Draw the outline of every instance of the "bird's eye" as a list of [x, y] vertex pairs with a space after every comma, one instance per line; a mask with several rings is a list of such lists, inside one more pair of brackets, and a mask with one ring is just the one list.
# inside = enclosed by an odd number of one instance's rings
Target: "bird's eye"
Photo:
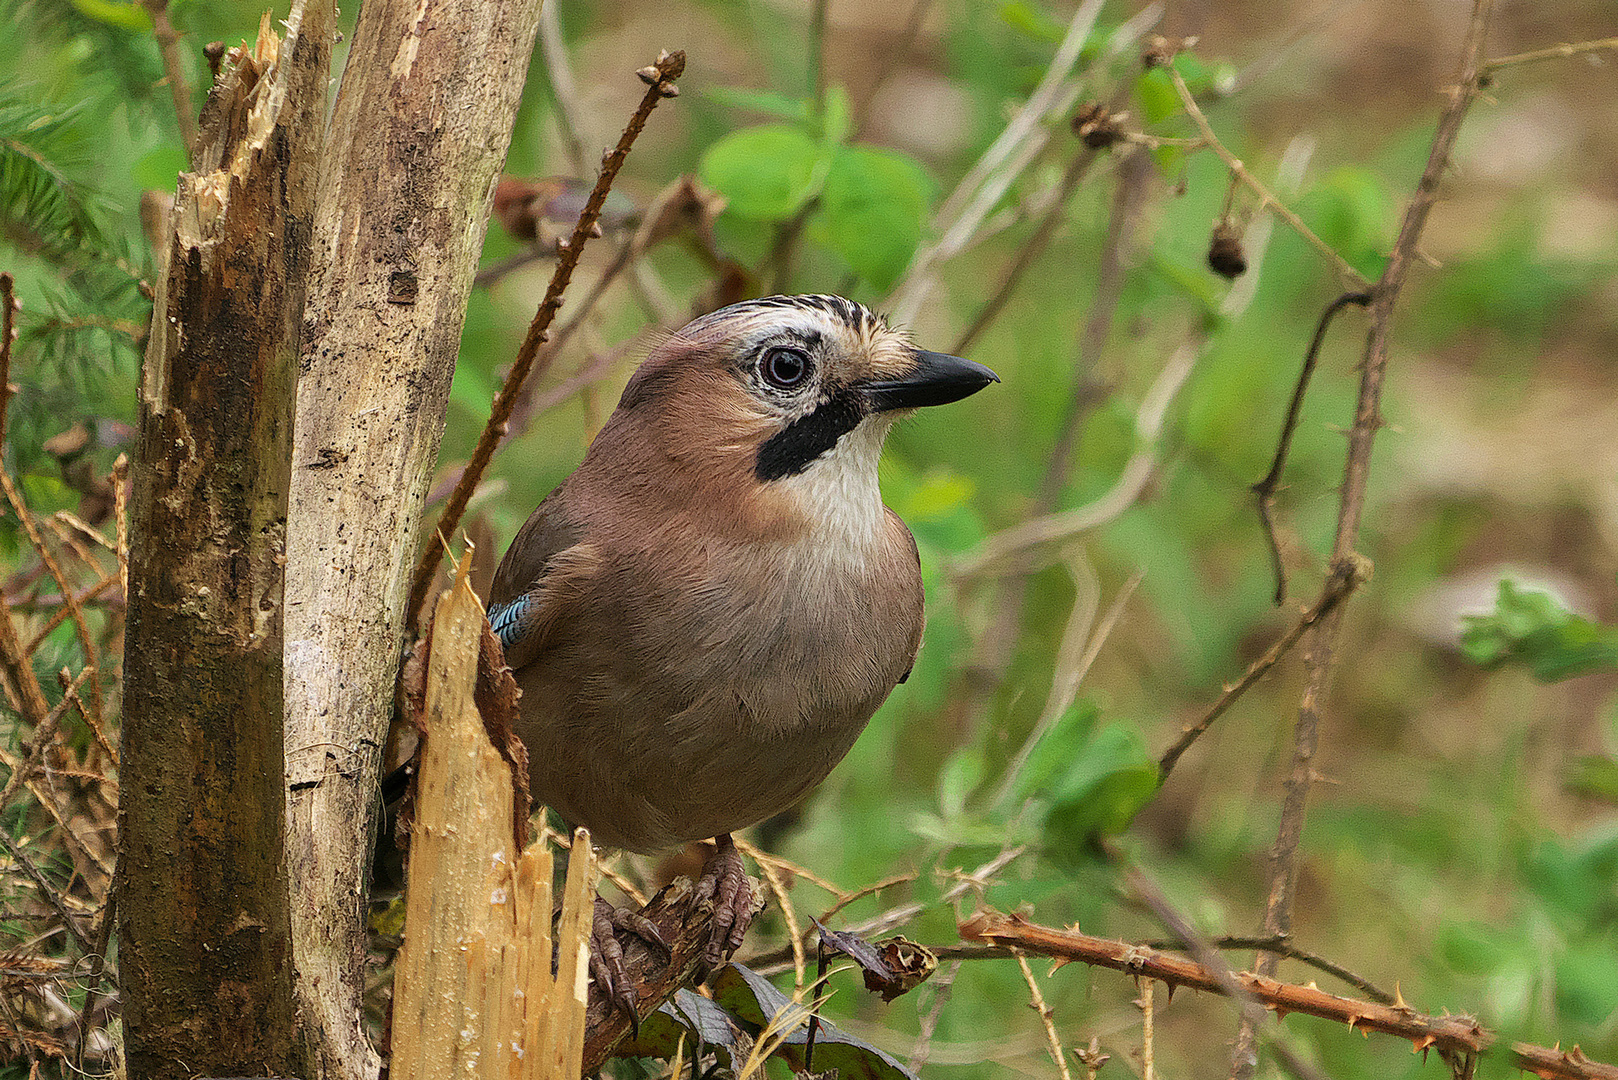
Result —
[[785, 347], [772, 347], [765, 352], [759, 363], [759, 370], [765, 381], [775, 388], [789, 390], [799, 386], [810, 376], [811, 362], [807, 354], [800, 349]]

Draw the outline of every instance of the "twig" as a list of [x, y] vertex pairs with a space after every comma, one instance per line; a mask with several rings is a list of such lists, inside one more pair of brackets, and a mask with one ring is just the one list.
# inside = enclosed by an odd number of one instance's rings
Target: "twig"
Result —
[[1142, 401], [1135, 419], [1136, 450], [1126, 462], [1112, 488], [1085, 506], [1036, 518], [990, 536], [952, 569], [957, 579], [973, 578], [986, 572], [996, 564], [1031, 549], [1068, 540], [1112, 520], [1133, 505], [1143, 491], [1156, 466], [1157, 441], [1174, 398], [1187, 381], [1209, 339], [1205, 322], [1201, 319], [1165, 365]]
[[564, 151], [572, 175], [583, 178], [587, 171], [585, 144], [577, 89], [559, 23], [558, 4], [546, 4], [541, 7], [538, 35], [543, 59], [543, 74], [557, 108], [557, 117]]
[[[1272, 952], [1303, 963], [1335, 977], [1358, 990], [1379, 1004], [1393, 1004], [1396, 998], [1360, 975], [1338, 963], [1273, 937], [1225, 935], [1208, 939], [1209, 945], [1218, 950], [1247, 950]], [[940, 961], [960, 962], [1010, 958], [1012, 954], [1008, 947], [992, 945], [943, 945], [929, 947], [929, 951]], [[1140, 941], [1136, 946], [1156, 950], [1187, 951], [1190, 945], [1181, 938]]]
[[113, 487], [120, 589], [124, 597], [128, 597], [128, 572], [130, 545], [128, 524], [129, 478], [130, 464], [127, 454], [120, 453], [114, 463], [110, 479]]
[[25, 654], [32, 655], [50, 634], [69, 618], [73, 606], [81, 607], [97, 598], [119, 580], [120, 572], [119, 568], [114, 568], [94, 584], [73, 595], [71, 607], [66, 596], [60, 597], [56, 609], [42, 626], [37, 630], [24, 647]]
[[0, 846], [4, 847], [16, 865], [20, 867], [33, 882], [39, 891], [55, 910], [62, 921], [65, 928], [85, 953], [92, 952], [92, 943], [78, 923], [76, 918], [67, 908], [64, 899], [37, 867], [29, 856], [10, 836], [5, 830], [0, 830]]
[[1488, 75], [1504, 68], [1546, 60], [1566, 58], [1597, 51], [1618, 50], [1618, 36], [1609, 38], [1562, 44], [1528, 52], [1487, 60], [1481, 64], [1481, 73]]
[[983, 220], [1016, 179], [1045, 146], [1049, 136], [1042, 120], [1059, 106], [1064, 112], [1078, 95], [1075, 89], [1064, 89], [1103, 4], [1090, 0], [1078, 6], [1050, 63], [1035, 90], [944, 202], [932, 220], [940, 240], [919, 251], [887, 304], [898, 323], [911, 324], [927, 294], [935, 268], [964, 248]]
[[1142, 1011], [1142, 1080], [1155, 1080], [1154, 1021], [1154, 989], [1155, 983], [1151, 980], [1137, 976], [1136, 981], [1139, 996], [1136, 1003]]
[[1251, 664], [1237, 681], [1226, 686], [1217, 700], [1196, 723], [1186, 728], [1178, 739], [1161, 756], [1159, 764], [1161, 778], [1165, 780], [1186, 750], [1238, 699], [1289, 651], [1308, 629], [1316, 625], [1348, 595], [1369, 577], [1369, 565], [1361, 560], [1350, 560], [1338, 565], [1338, 571], [1329, 576], [1321, 595], [1265, 653]]
[[[1355, 421], [1351, 428], [1331, 563], [1333, 574], [1345, 573], [1344, 565], [1355, 558], [1354, 550], [1364, 510], [1375, 434], [1382, 425], [1380, 402], [1387, 369], [1393, 309], [1417, 252], [1417, 244], [1434, 203], [1467, 110], [1481, 91], [1483, 47], [1492, 7], [1492, 0], [1476, 0], [1461, 51], [1460, 75], [1440, 116], [1430, 153], [1382, 275], [1372, 289], [1371, 322], [1364, 355]], [[1304, 813], [1313, 780], [1321, 706], [1333, 673], [1342, 612], [1340, 604], [1316, 625], [1305, 653], [1307, 681], [1298, 710], [1291, 767], [1287, 778], [1277, 837], [1271, 856], [1268, 895], [1262, 931], [1269, 935], [1290, 936]], [[1233, 1051], [1233, 1080], [1248, 1080], [1256, 1067], [1251, 1024], [1244, 1020]], [[1278, 957], [1267, 953], [1257, 956], [1254, 969], [1262, 976], [1272, 976], [1278, 967]]]
[[1272, 465], [1267, 475], [1251, 487], [1256, 496], [1260, 520], [1271, 555], [1277, 584], [1274, 596], [1276, 605], [1284, 603], [1286, 595], [1286, 578], [1282, 555], [1272, 516], [1274, 504], [1292, 439], [1298, 426], [1303, 401], [1318, 360], [1318, 355], [1326, 333], [1334, 317], [1349, 305], [1368, 306], [1372, 298], [1369, 293], [1355, 292], [1341, 295], [1329, 305], [1322, 314], [1308, 349], [1288, 408]]
[[1032, 264], [1044, 253], [1057, 229], [1066, 218], [1067, 203], [1102, 151], [1084, 146], [1069, 163], [1043, 216], [1028, 239], [1018, 247], [1017, 253], [992, 296], [979, 310], [970, 324], [951, 347], [951, 352], [958, 355], [968, 351], [999, 315], [1019, 285], [1021, 278]]
[[181, 136], [188, 156], [195, 150], [197, 121], [188, 85], [184, 76], [179, 47], [179, 36], [167, 14], [168, 0], [140, 0], [140, 4], [152, 18], [154, 36], [158, 43], [166, 78], [169, 85]]
[[911, 1073], [918, 1073], [928, 1060], [937, 1026], [944, 1008], [951, 996], [954, 983], [961, 969], [961, 961], [954, 961], [946, 969], [932, 978], [928, 984], [932, 997], [929, 1008], [919, 1016], [918, 1034], [907, 1067]]
[[807, 91], [810, 97], [811, 107], [817, 110], [823, 106], [826, 90], [826, 78], [824, 58], [828, 8], [830, 0], [812, 0], [809, 25], [808, 82]]
[[468, 465], [434, 529], [429, 531], [426, 549], [416, 567], [406, 611], [411, 625], [418, 625], [420, 612], [444, 551], [444, 538], [455, 530], [503, 435], [507, 422], [539, 350], [545, 342], [583, 248], [592, 234], [613, 182], [652, 111], [663, 98], [677, 95], [676, 81], [685, 69], [685, 53], [664, 51], [654, 65], [636, 72], [649, 86], [614, 149], [604, 156], [601, 172], [553, 274], [545, 296], [537, 310]]
[[21, 306], [14, 294], [14, 276], [8, 272], [0, 272], [0, 458], [3, 452], [11, 392], [9, 375], [14, 343], [17, 337], [16, 316]]
[[[8, 473], [0, 469], [0, 485], [42, 562], [60, 589], [64, 604], [74, 625], [88, 668], [100, 668], [99, 651], [78, 602], [75, 591], [47, 544], [35, 520]], [[104, 714], [104, 704], [99, 679], [91, 683], [91, 700], [98, 724]]]
[[[1053, 1021], [1053, 1010], [1046, 1004], [1037, 982], [1022, 950], [1013, 947], [1012, 952], [1030, 992], [1029, 1006], [1038, 1014], [1047, 1039], [1049, 1051], [1059, 1070], [1063, 1080], [1072, 1080]], [[1146, 1080], [1151, 1080], [1149, 1071]]]
[[[1213, 975], [1225, 994], [1238, 1003], [1245, 1021], [1256, 1029], [1263, 1016], [1262, 1008], [1254, 997], [1238, 982], [1238, 978], [1208, 942], [1171, 903], [1151, 879], [1139, 867], [1123, 865], [1125, 878], [1131, 889], [1170, 931], [1185, 942], [1198, 963]], [[1272, 1037], [1272, 1042], [1281, 1062], [1294, 1076], [1311, 1080], [1326, 1080], [1318, 1070], [1300, 1058], [1284, 1043]], [[1115, 864], [1123, 864], [1116, 850], [1109, 847], [1106, 853]]]
[[1321, 253], [1334, 266], [1341, 277], [1357, 289], [1363, 289], [1369, 284], [1363, 276], [1343, 259], [1339, 253], [1317, 235], [1288, 207], [1251, 173], [1239, 159], [1220, 142], [1180, 74], [1172, 65], [1167, 64], [1162, 67], [1171, 79], [1181, 103], [1205, 142], [1236, 176], [1260, 198], [1262, 206], [1270, 207], [1290, 227]]
[[[1172, 987], [1187, 987], [1250, 1002], [1261, 1017], [1264, 1007], [1282, 1013], [1301, 1012], [1343, 1022], [1360, 1029], [1398, 1035], [1433, 1045], [1445, 1042], [1478, 1050], [1494, 1038], [1469, 1017], [1425, 1017], [1406, 1007], [1399, 1008], [1338, 997], [1309, 986], [1297, 986], [1232, 971], [1220, 964], [1208, 965], [1132, 943], [1091, 937], [1075, 931], [1054, 929], [1027, 922], [1020, 917], [986, 912], [978, 914], [959, 928], [963, 939], [982, 941], [1066, 961], [1077, 961], [1163, 982]], [[1315, 1072], [1299, 1061], [1298, 1075], [1315, 1076]]]
[[803, 946], [805, 934], [787, 889], [776, 867], [768, 860], [761, 857], [763, 853], [752, 844], [744, 840], [734, 840], [738, 850], [754, 859], [770, 891], [776, 900], [786, 924], [793, 955], [794, 979], [794, 997], [805, 989], [806, 971], [806, 958]]
[[[42, 761], [46, 751], [53, 742], [59, 729], [60, 721], [72, 704], [65, 695], [49, 712], [43, 721], [32, 729], [29, 735], [29, 752], [27, 757], [21, 760], [11, 760], [8, 754], [4, 763], [10, 767], [11, 774], [4, 789], [0, 791], [0, 812], [6, 808], [17, 791], [29, 780]], [[88, 668], [81, 672], [76, 683], [71, 684], [75, 690], [93, 670]]]
[[[90, 729], [96, 742], [114, 769], [118, 767], [120, 761], [119, 752], [107, 735], [102, 719], [94, 718], [85, 706], [78, 692], [80, 683], [93, 669], [85, 668], [77, 678], [69, 681], [65, 667], [59, 674], [59, 683], [62, 687], [65, 700], [74, 707]], [[101, 784], [116, 789], [117, 785], [108, 775], [99, 774], [94, 778]]]
[[16, 695], [16, 706], [30, 726], [37, 729], [50, 713], [50, 707], [30, 661], [30, 653], [24, 650], [18, 636], [10, 607], [5, 598], [4, 591], [0, 589], [0, 666], [4, 671], [10, 692]]
[[[1125, 606], [1143, 578], [1143, 572], [1137, 571], [1120, 589], [1103, 617], [1089, 634], [1075, 634], [1072, 620], [1059, 648], [1051, 692], [1041, 716], [1006, 768], [1003, 778], [990, 800], [990, 805], [998, 805], [1010, 795], [1035, 748], [1072, 704], [1078, 688], [1122, 614]], [[1090, 620], [1085, 618], [1081, 630], [1089, 630]], [[1081, 642], [1084, 646], [1082, 654], [1073, 656]]]
[[1075, 449], [1090, 413], [1106, 399], [1109, 388], [1105, 379], [1098, 374], [1132, 260], [1132, 249], [1155, 169], [1151, 156], [1145, 150], [1137, 149], [1124, 155], [1116, 169], [1116, 184], [1106, 239], [1099, 260], [1094, 296], [1076, 347], [1074, 380], [1065, 407], [1064, 419], [1045, 470], [1037, 501], [1039, 515], [1055, 510], [1068, 481]]

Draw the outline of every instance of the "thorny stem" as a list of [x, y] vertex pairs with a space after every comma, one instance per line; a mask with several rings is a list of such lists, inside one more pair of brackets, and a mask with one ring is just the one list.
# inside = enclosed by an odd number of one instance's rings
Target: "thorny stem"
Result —
[[1225, 687], [1219, 698], [1196, 723], [1186, 728], [1178, 740], [1163, 753], [1159, 761], [1160, 781], [1166, 779], [1186, 750], [1238, 699], [1287, 653], [1308, 630], [1316, 625], [1369, 576], [1369, 565], [1359, 561], [1348, 560], [1339, 565], [1340, 572], [1331, 575], [1315, 604], [1303, 612], [1290, 628], [1258, 659], [1254, 661], [1237, 681]]
[[655, 65], [636, 73], [649, 85], [640, 104], [624, 130], [616, 147], [604, 156], [601, 172], [569, 240], [563, 249], [545, 295], [528, 330], [469, 463], [451, 495], [436, 528], [428, 534], [426, 549], [417, 565], [406, 610], [411, 626], [419, 625], [420, 612], [442, 556], [446, 537], [455, 531], [469, 501], [505, 432], [508, 421], [562, 302], [562, 298], [584, 246], [592, 234], [614, 180], [654, 108], [664, 98], [678, 95], [675, 83], [685, 69], [685, 52], [663, 52]]
[[[1377, 1032], [1411, 1040], [1417, 1050], [1437, 1049], [1476, 1054], [1494, 1044], [1498, 1035], [1468, 1016], [1420, 1014], [1396, 995], [1390, 1002], [1372, 1002], [1330, 994], [1315, 986], [1286, 983], [1247, 972], [1232, 973], [1223, 964], [1207, 965], [1142, 944], [1101, 938], [1027, 922], [1020, 917], [982, 911], [959, 926], [962, 939], [985, 943], [969, 953], [949, 947], [932, 950], [941, 959], [1012, 956], [1016, 950], [1065, 962], [1075, 961], [1164, 982], [1168, 986], [1224, 994], [1228, 992], [1216, 976], [1220, 967], [1268, 1011], [1311, 1015], [1346, 1025], [1363, 1033]], [[1618, 1080], [1618, 1068], [1588, 1059], [1576, 1048], [1571, 1051], [1519, 1042], [1510, 1045], [1513, 1066], [1551, 1080]]]
[[[1481, 91], [1483, 46], [1492, 5], [1491, 0], [1475, 0], [1462, 52], [1459, 78], [1440, 117], [1430, 154], [1383, 274], [1372, 288], [1371, 324], [1366, 343], [1355, 422], [1351, 430], [1332, 557], [1333, 574], [1340, 572], [1353, 553], [1365, 504], [1374, 438], [1381, 425], [1380, 402], [1386, 373], [1393, 309], [1417, 252], [1418, 241], [1434, 204], [1466, 111]], [[1265, 934], [1290, 936], [1304, 814], [1313, 779], [1321, 706], [1335, 668], [1335, 652], [1341, 625], [1341, 606], [1326, 614], [1312, 633], [1305, 655], [1307, 682], [1298, 711], [1291, 768], [1287, 779], [1277, 839], [1271, 853], [1269, 892], [1263, 926]], [[1244, 1018], [1232, 1056], [1231, 1080], [1247, 1080], [1256, 1068], [1251, 1020]], [[1261, 976], [1272, 976], [1280, 961], [1272, 954], [1259, 954], [1254, 969]]]
[[1347, 263], [1339, 253], [1316, 234], [1288, 207], [1245, 167], [1242, 161], [1221, 143], [1180, 74], [1169, 64], [1162, 67], [1171, 79], [1184, 109], [1197, 127], [1204, 141], [1237, 177], [1261, 199], [1261, 208], [1268, 206], [1290, 227], [1321, 253], [1336, 269], [1341, 277], [1358, 289], [1363, 289], [1368, 283], [1360, 273]]
[[1253, 486], [1262, 528], [1270, 551], [1277, 584], [1273, 601], [1278, 605], [1284, 603], [1286, 596], [1286, 575], [1280, 546], [1273, 520], [1273, 508], [1292, 440], [1299, 422], [1303, 401], [1318, 360], [1318, 355], [1326, 333], [1336, 314], [1349, 305], [1367, 306], [1371, 300], [1370, 293], [1347, 293], [1337, 298], [1323, 313], [1305, 357], [1297, 384], [1290, 402], [1270, 471], [1264, 478]]

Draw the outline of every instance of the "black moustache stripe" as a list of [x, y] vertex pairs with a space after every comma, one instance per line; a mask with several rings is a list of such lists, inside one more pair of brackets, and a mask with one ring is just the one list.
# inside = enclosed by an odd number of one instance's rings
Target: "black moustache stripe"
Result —
[[760, 448], [756, 461], [755, 472], [758, 479], [765, 482], [798, 475], [835, 446], [840, 438], [857, 427], [866, 415], [864, 403], [857, 393], [845, 391], [836, 395], [767, 440]]

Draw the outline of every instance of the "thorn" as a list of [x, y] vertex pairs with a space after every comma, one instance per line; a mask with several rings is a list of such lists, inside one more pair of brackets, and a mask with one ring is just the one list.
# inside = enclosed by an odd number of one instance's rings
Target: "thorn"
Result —
[[1392, 1007], [1397, 1010], [1404, 1011], [1412, 1011], [1409, 1006], [1402, 997], [1400, 985], [1396, 980], [1394, 1000]]

